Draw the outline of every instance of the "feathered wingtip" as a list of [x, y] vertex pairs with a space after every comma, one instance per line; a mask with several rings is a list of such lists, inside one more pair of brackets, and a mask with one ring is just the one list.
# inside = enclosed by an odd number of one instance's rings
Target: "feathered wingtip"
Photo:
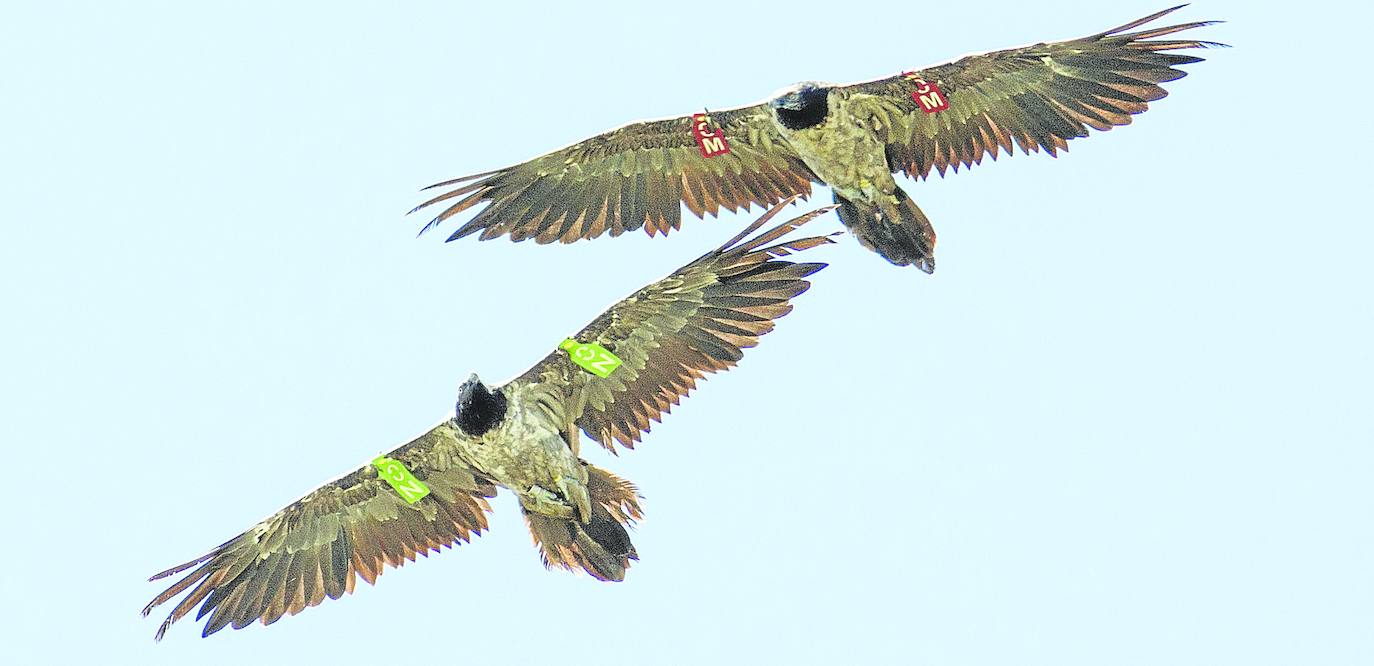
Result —
[[[469, 181], [477, 181], [464, 186], [436, 196], [412, 208], [406, 215], [413, 214], [424, 208], [480, 189], [486, 185], [486, 178], [500, 173], [504, 170], [495, 170], [461, 177], [433, 184], [420, 190], [425, 191], [437, 188], [455, 185]], [[417, 238], [437, 226], [445, 220], [479, 202], [481, 196], [474, 196], [447, 208], [429, 221], [417, 234]]]
[[[231, 539], [198, 558], [152, 575], [148, 580], [152, 582], [166, 578], [200, 565], [202, 566], [158, 595], [141, 610], [142, 617], [148, 617], [155, 608], [172, 599], [211, 574], [210, 566], [205, 563], [221, 553], [235, 541]], [[155, 634], [154, 642], [160, 642], [172, 624], [187, 614], [208, 594], [213, 590], [213, 586], [202, 586], [198, 587], [196, 592], [180, 602], [160, 625]]]
[[817, 217], [836, 209], [836, 205], [824, 206], [788, 220], [745, 242], [743, 242], [778, 215], [784, 207], [796, 203], [802, 195], [794, 195], [786, 198], [768, 210], [738, 234], [718, 248], [702, 256], [699, 260], [732, 252], [744, 253], [761, 252], [773, 257], [781, 257], [825, 244], [834, 243], [833, 237], [844, 233], [839, 231], [819, 236], [812, 236], [788, 241], [765, 247], [766, 244], [779, 240]]
[[1121, 34], [1127, 31], [1151, 22], [1188, 6], [1188, 4], [1180, 4], [1160, 11], [1097, 34], [1092, 37], [1099, 40], [1113, 37], [1134, 43], [1137, 48], [1145, 48], [1149, 50], [1167, 50], [1187, 48], [1229, 48], [1229, 45], [1219, 42], [1196, 40], [1163, 40], [1141, 43], [1143, 41], [1192, 29], [1223, 23], [1216, 20], [1198, 21], [1156, 28], [1128, 34]]

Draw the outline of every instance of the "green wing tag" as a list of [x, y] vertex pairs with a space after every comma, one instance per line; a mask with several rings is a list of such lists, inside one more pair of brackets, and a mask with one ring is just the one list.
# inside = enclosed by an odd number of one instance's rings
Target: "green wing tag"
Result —
[[412, 504], [419, 501], [430, 493], [428, 487], [418, 479], [399, 461], [383, 456], [379, 456], [371, 462], [378, 470], [379, 476], [388, 482], [404, 500]]
[[571, 360], [585, 370], [599, 377], [606, 378], [624, 362], [614, 354], [598, 344], [594, 343], [580, 343], [570, 338], [565, 340], [560, 344], [559, 349], [567, 351]]

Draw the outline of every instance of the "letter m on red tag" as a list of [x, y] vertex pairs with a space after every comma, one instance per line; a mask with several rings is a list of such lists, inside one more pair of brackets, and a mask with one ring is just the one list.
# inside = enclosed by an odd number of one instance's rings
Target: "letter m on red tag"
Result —
[[949, 109], [949, 102], [945, 95], [935, 83], [925, 81], [917, 72], [904, 72], [903, 76], [917, 87], [911, 93], [911, 97], [925, 113], [933, 113]]
[[692, 115], [691, 122], [693, 135], [704, 157], [709, 158], [729, 153], [729, 147], [723, 134], [711, 128], [708, 116], [702, 112]]

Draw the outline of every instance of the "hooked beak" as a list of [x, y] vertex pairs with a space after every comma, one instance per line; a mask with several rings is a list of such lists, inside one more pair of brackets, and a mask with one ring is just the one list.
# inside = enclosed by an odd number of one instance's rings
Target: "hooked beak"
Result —
[[459, 404], [467, 404], [471, 402], [476, 387], [480, 385], [480, 379], [476, 373], [472, 373], [466, 382], [460, 387]]

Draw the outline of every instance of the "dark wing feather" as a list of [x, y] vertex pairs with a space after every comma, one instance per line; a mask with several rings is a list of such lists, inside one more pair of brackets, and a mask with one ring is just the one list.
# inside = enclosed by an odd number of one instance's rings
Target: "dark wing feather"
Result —
[[478, 204], [489, 204], [451, 235], [448, 241], [478, 233], [481, 241], [508, 234], [514, 242], [532, 238], [538, 243], [568, 242], [643, 228], [651, 236], [679, 228], [681, 203], [699, 217], [717, 214], [722, 207], [733, 212], [753, 205], [772, 206], [788, 196], [808, 194], [815, 176], [777, 133], [763, 104], [709, 113], [711, 124], [725, 136], [730, 152], [704, 158], [692, 132], [692, 116], [632, 123], [514, 166], [439, 183], [430, 188], [454, 186], [411, 211], [446, 202], [447, 207], [428, 223], [422, 232]]
[[911, 95], [917, 84], [902, 75], [842, 87], [858, 104], [867, 104], [874, 124], [887, 145], [888, 165], [913, 177], [927, 177], [933, 167], [940, 172], [980, 163], [986, 154], [995, 159], [1000, 151], [1012, 152], [1013, 143], [1026, 153], [1044, 150], [1052, 155], [1067, 148], [1067, 140], [1088, 135], [1088, 127], [1102, 131], [1131, 122], [1131, 116], [1145, 111], [1150, 103], [1168, 94], [1159, 84], [1183, 77], [1186, 73], [1175, 66], [1202, 61], [1197, 57], [1168, 53], [1172, 50], [1224, 45], [1196, 40], [1153, 39], [1216, 22], [1196, 22], [1126, 33], [1180, 8], [1174, 7], [1092, 36], [965, 57], [957, 61], [915, 72], [924, 81], [935, 83], [948, 99], [949, 109], [932, 113], [923, 112]]
[[207, 636], [229, 625], [238, 629], [260, 620], [264, 625], [353, 590], [356, 576], [371, 584], [387, 565], [398, 567], [420, 555], [472, 539], [486, 529], [487, 497], [495, 496], [496, 486], [461, 463], [453, 454], [454, 427], [447, 422], [386, 455], [405, 464], [431, 491], [416, 504], [408, 504], [368, 465], [321, 487], [201, 557], [153, 576], [150, 581], [192, 570], [143, 608], [143, 615], [190, 589], [160, 626], [155, 637], [160, 640], [170, 626], [200, 604], [196, 620], [209, 616], [202, 635]]
[[617, 355], [624, 364], [604, 379], [575, 367], [565, 352], [555, 351], [513, 382], [538, 382], [563, 387], [576, 426], [612, 452], [615, 442], [630, 448], [707, 374], [730, 369], [742, 356], [742, 350], [756, 345], [760, 336], [772, 330], [775, 320], [791, 310], [790, 300], [810, 288], [806, 277], [826, 266], [820, 263], [796, 263], [780, 257], [833, 241], [823, 236], [784, 240], [784, 236], [833, 207], [821, 208], [749, 238], [794, 198], [787, 198], [726, 244], [614, 305], [574, 336], [578, 342], [596, 342]]

